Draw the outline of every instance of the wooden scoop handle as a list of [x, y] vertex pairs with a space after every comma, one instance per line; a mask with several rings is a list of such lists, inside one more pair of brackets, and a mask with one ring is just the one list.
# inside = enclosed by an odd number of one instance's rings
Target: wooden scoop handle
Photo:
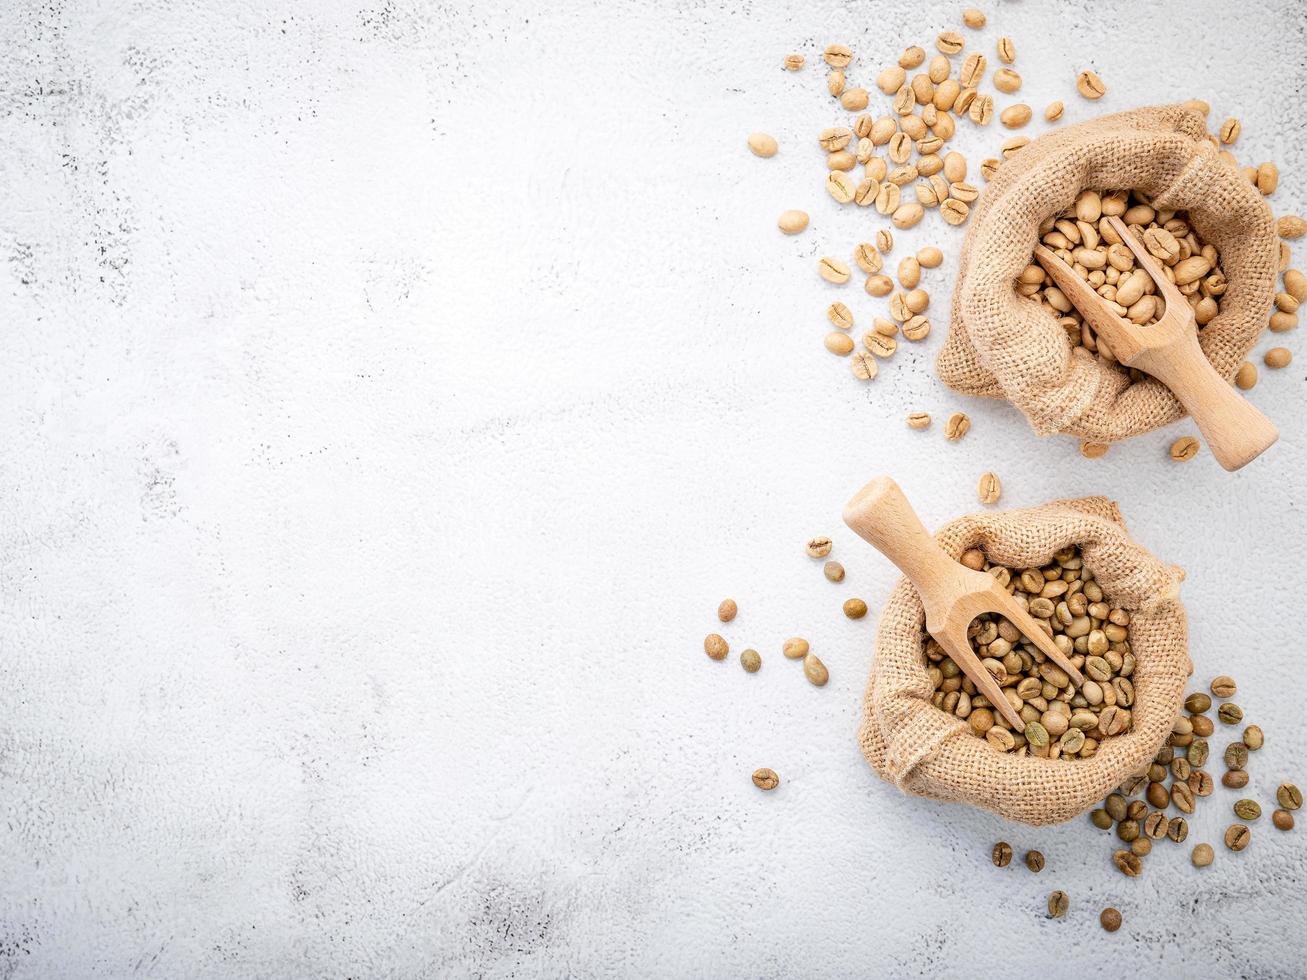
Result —
[[1173, 392], [1199, 428], [1220, 465], [1228, 471], [1237, 470], [1254, 459], [1277, 441], [1279, 432], [1273, 423], [1219, 374], [1203, 353], [1195, 335], [1187, 333], [1182, 341], [1162, 351], [1144, 351], [1136, 360], [1137, 366], [1163, 383]]
[[897, 483], [889, 477], [878, 477], [862, 488], [845, 506], [843, 516], [844, 522], [861, 537], [891, 560], [916, 587], [928, 609], [937, 606], [937, 586], [952, 581], [958, 571], [969, 571], [949, 557], [925, 528]]

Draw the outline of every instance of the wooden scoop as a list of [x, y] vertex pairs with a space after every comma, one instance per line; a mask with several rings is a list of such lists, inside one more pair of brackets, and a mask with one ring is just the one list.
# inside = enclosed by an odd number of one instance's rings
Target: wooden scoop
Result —
[[867, 484], [847, 504], [842, 515], [847, 525], [891, 560], [906, 575], [919, 592], [925, 608], [927, 630], [991, 704], [1018, 733], [1026, 726], [972, 648], [967, 635], [969, 624], [981, 613], [996, 613], [1008, 619], [1035, 646], [1070, 677], [1077, 688], [1085, 682], [1081, 673], [1069, 662], [1044, 629], [988, 573], [971, 569], [951, 559], [924, 527], [898, 485], [888, 477], [880, 477]]
[[1276, 427], [1217, 373], [1198, 343], [1194, 314], [1185, 297], [1167, 277], [1158, 262], [1118, 217], [1112, 216], [1107, 219], [1143, 270], [1152, 278], [1166, 305], [1160, 321], [1146, 326], [1137, 325], [1115, 313], [1095, 290], [1051, 250], [1041, 244], [1035, 248], [1035, 257], [1082, 316], [1105, 339], [1117, 361], [1155, 377], [1172, 391], [1204, 435], [1216, 459], [1227, 470], [1236, 470], [1252, 461], [1279, 438]]

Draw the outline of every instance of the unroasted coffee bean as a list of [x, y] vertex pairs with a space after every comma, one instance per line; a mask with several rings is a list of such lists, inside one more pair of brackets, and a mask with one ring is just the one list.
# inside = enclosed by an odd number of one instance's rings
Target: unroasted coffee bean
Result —
[[1208, 797], [1214, 790], [1214, 781], [1212, 776], [1204, 770], [1194, 770], [1187, 779], [1187, 783], [1196, 797]]
[[705, 638], [704, 645], [705, 651], [710, 658], [717, 661], [723, 660], [729, 652], [729, 646], [724, 638], [717, 634], [710, 634]]
[[800, 659], [806, 656], [810, 649], [808, 641], [800, 637], [793, 637], [784, 641], [782, 649], [783, 655], [789, 659]]
[[1286, 810], [1282, 809], [1276, 809], [1272, 815], [1272, 823], [1278, 830], [1287, 831], [1293, 829], [1295, 822], [1293, 814]]
[[1100, 829], [1109, 829], [1113, 826], [1113, 822], [1112, 818], [1106, 809], [1099, 808], [1092, 811], [1090, 815], [1091, 822]]
[[1118, 838], [1124, 842], [1129, 843], [1138, 838], [1140, 833], [1140, 829], [1139, 822], [1135, 819], [1129, 819], [1119, 822], [1116, 831]]
[[1173, 783], [1171, 790], [1171, 801], [1182, 813], [1189, 814], [1194, 813], [1194, 795], [1187, 783]]
[[1146, 816], [1148, 808], [1147, 804], [1142, 800], [1133, 800], [1127, 806], [1126, 816], [1128, 820], [1140, 821]]
[[823, 567], [823, 572], [826, 579], [832, 582], [841, 582], [845, 577], [845, 571], [843, 566], [837, 561], [832, 560], [826, 562]]
[[1194, 847], [1191, 857], [1192, 864], [1196, 867], [1206, 867], [1211, 865], [1214, 859], [1214, 850], [1210, 844], [1204, 843], [1200, 843]]
[[1248, 749], [1242, 742], [1229, 743], [1224, 753], [1224, 760], [1227, 767], [1232, 770], [1241, 770], [1246, 767], [1248, 759]]
[[1005, 841], [1000, 841], [993, 846], [992, 853], [992, 861], [994, 865], [1001, 868], [1009, 865], [1013, 855], [1012, 847]]
[[1100, 925], [1107, 932], [1112, 933], [1117, 932], [1122, 923], [1122, 917], [1120, 911], [1112, 907], [1107, 907], [1100, 914]]
[[949, 417], [946, 423], [945, 432], [946, 438], [950, 441], [957, 441], [968, 433], [970, 426], [970, 421], [967, 415], [961, 412], [956, 412]]
[[1185, 436], [1174, 441], [1169, 450], [1172, 459], [1181, 462], [1185, 462], [1195, 458], [1200, 448], [1200, 443], [1195, 437]]
[[[1156, 781], [1150, 781], [1146, 793], [1146, 798], [1151, 805], [1158, 808], [1166, 807], [1170, 801], [1170, 796], [1164, 783], [1160, 780]], [[1165, 770], [1162, 771], [1164, 776]]]
[[774, 156], [778, 150], [777, 140], [768, 134], [760, 132], [756, 132], [749, 135], [747, 142], [750, 150], [759, 157], [768, 158]]
[[1159, 840], [1167, 834], [1169, 821], [1165, 814], [1159, 811], [1154, 811], [1148, 815], [1144, 821], [1143, 830], [1147, 837], [1154, 840]]
[[735, 601], [731, 599], [725, 599], [719, 605], [717, 613], [720, 621], [724, 623], [732, 621], [736, 616], [738, 611], [738, 607]]
[[1137, 877], [1141, 873], [1143, 865], [1139, 856], [1127, 850], [1116, 850], [1113, 855], [1113, 861], [1116, 867], [1125, 875], [1129, 877]]
[[1226, 829], [1224, 836], [1224, 841], [1227, 848], [1232, 851], [1241, 851], [1247, 847], [1251, 839], [1251, 831], [1245, 825], [1235, 824]]
[[1195, 738], [1190, 744], [1186, 755], [1191, 766], [1200, 768], [1205, 765], [1209, 757], [1209, 744], [1204, 738]]
[[1301, 792], [1297, 786], [1291, 783], [1284, 783], [1277, 786], [1276, 799], [1280, 806], [1287, 810], [1297, 810], [1301, 807], [1303, 798]]
[[1117, 822], [1126, 819], [1128, 803], [1125, 797], [1121, 794], [1117, 793], [1113, 793], [1106, 798], [1104, 808], [1112, 821]]
[[1238, 724], [1243, 718], [1243, 713], [1241, 708], [1237, 704], [1227, 703], [1220, 706], [1218, 710], [1218, 717], [1224, 724]]
[[1085, 98], [1091, 100], [1100, 99], [1106, 92], [1105, 86], [1097, 74], [1091, 70], [1084, 70], [1077, 75], [1076, 85], [1077, 91]]
[[812, 685], [820, 687], [824, 686], [829, 678], [828, 670], [822, 662], [815, 654], [810, 653], [803, 659], [803, 668], [805, 676]]
[[778, 227], [784, 234], [793, 235], [801, 233], [808, 226], [809, 217], [806, 212], [796, 209], [783, 211], [778, 220]]
[[906, 421], [909, 427], [915, 429], [923, 429], [929, 427], [931, 420], [929, 413], [923, 412], [913, 412], [908, 415]]
[[779, 785], [780, 779], [778, 775], [773, 769], [763, 767], [756, 770], [752, 775], [752, 782], [761, 789], [769, 791], [774, 789]]
[[1064, 917], [1068, 911], [1069, 905], [1069, 898], [1065, 892], [1058, 890], [1053, 892], [1048, 896], [1047, 905], [1049, 917], [1054, 918]]
[[1233, 678], [1223, 675], [1213, 679], [1210, 686], [1211, 693], [1215, 696], [1221, 698], [1228, 698], [1234, 696], [1237, 691], [1237, 686]]
[[1001, 497], [1001, 484], [998, 477], [991, 472], [986, 472], [980, 479], [978, 487], [978, 495], [980, 502], [986, 505], [996, 503]]
[[1191, 716], [1191, 723], [1193, 727], [1194, 734], [1199, 737], [1205, 738], [1213, 734], [1214, 730], [1214, 724], [1211, 719], [1203, 715]]
[[1142, 858], [1147, 856], [1152, 852], [1153, 842], [1146, 835], [1138, 838], [1130, 844], [1130, 852]]
[[1250, 751], [1260, 750], [1264, 744], [1264, 734], [1261, 728], [1255, 725], [1250, 725], [1245, 728], [1242, 741]]
[[1186, 710], [1192, 713], [1202, 713], [1209, 710], [1212, 703], [1211, 699], [1207, 694], [1200, 692], [1196, 692], [1189, 695], [1184, 701]]
[[1261, 806], [1254, 800], [1245, 798], [1237, 801], [1233, 806], [1234, 813], [1242, 820], [1253, 822], [1261, 816]]
[[858, 620], [864, 617], [868, 610], [867, 604], [864, 600], [857, 598], [853, 598], [846, 600], [843, 604], [843, 613], [850, 619]]
[[749, 673], [755, 673], [761, 668], [761, 658], [759, 653], [752, 648], [743, 650], [740, 656], [740, 662], [743, 669]]
[[815, 559], [825, 558], [830, 552], [833, 546], [831, 539], [825, 536], [818, 536], [810, 538], [806, 544], [805, 549], [809, 557]]
[[1031, 872], [1038, 873], [1045, 867], [1045, 859], [1042, 853], [1036, 850], [1030, 850], [1025, 854], [1024, 861], [1027, 867]]
[[1241, 770], [1231, 770], [1222, 775], [1222, 783], [1225, 787], [1237, 789], [1247, 786], [1249, 779], [1248, 772]]
[[1187, 838], [1188, 830], [1188, 825], [1186, 820], [1181, 817], [1177, 817], [1170, 820], [1165, 834], [1173, 841], [1177, 843], [1181, 843]]

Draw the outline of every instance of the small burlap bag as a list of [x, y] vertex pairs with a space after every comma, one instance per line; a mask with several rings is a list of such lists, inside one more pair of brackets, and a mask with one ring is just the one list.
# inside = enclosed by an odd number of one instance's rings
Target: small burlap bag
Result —
[[1023, 823], [1037, 825], [1066, 821], [1081, 813], [1150, 762], [1170, 732], [1180, 707], [1189, 667], [1186, 619], [1177, 595], [1184, 572], [1159, 560], [1130, 539], [1115, 504], [1101, 496], [1056, 502], [1030, 509], [968, 515], [945, 526], [934, 536], [955, 559], [969, 548], [980, 547], [992, 561], [1018, 568], [1041, 566], [1063, 547], [1079, 545], [1086, 567], [1093, 571], [1107, 599], [1131, 612], [1130, 643], [1137, 662], [1132, 679], [1136, 693], [1131, 731], [1103, 741], [1097, 755], [1085, 760], [1051, 760], [1002, 752], [972, 733], [965, 722], [933, 706], [924, 650], [924, 608], [909, 580], [900, 579], [882, 612], [859, 736], [865, 759], [878, 774], [907, 793], [940, 800], [966, 802]]
[[1208, 142], [1203, 117], [1179, 105], [1141, 109], [1110, 115], [1040, 136], [1002, 164], [972, 212], [954, 293], [949, 335], [937, 359], [937, 371], [945, 384], [964, 393], [1008, 399], [1024, 413], [1038, 434], [1064, 433], [1106, 443], [1165, 426], [1185, 413], [1170, 391], [1151, 377], [1133, 384], [1124, 369], [1104, 362], [1084, 348], [1073, 348], [1055, 319], [1034, 301], [1016, 294], [1014, 282], [1031, 258], [1042, 220], [1068, 211], [1081, 189], [1141, 190], [1160, 209], [1185, 209], [1198, 236], [1218, 249], [1229, 288], [1221, 300], [1221, 313], [1200, 331], [1201, 348], [1222, 376], [1230, 379], [1268, 321], [1278, 264], [1278, 241], [1269, 207], [1249, 181]]

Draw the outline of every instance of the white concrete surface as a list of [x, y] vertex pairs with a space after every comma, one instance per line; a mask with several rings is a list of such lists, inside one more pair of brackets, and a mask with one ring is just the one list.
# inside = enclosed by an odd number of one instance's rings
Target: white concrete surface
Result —
[[[813, 132], [834, 118], [819, 69], [783, 74], [780, 56], [845, 40], [858, 51], [857, 79], [958, 20], [953, 3], [423, 3], [406, 1], [111, 3], [16, 0], [0, 8], [0, 895], [0, 977], [852, 976], [1303, 976], [1307, 839], [1257, 826], [1253, 847], [1197, 874], [1176, 847], [1160, 847], [1140, 880], [1123, 880], [1086, 823], [1031, 832], [977, 812], [900, 797], [870, 775], [853, 739], [875, 617], [849, 624], [837, 610], [849, 594], [880, 604], [893, 572], [838, 525], [841, 502], [869, 476], [892, 471], [932, 524], [973, 508], [977, 475], [994, 468], [1011, 506], [1093, 491], [1115, 495], [1143, 543], [1190, 570], [1187, 592], [1198, 675], [1237, 674], [1247, 714], [1269, 733], [1253, 769], [1262, 800], [1282, 777], [1306, 784], [1302, 698], [1290, 673], [1301, 664], [1305, 358], [1252, 392], [1284, 434], [1267, 458], [1228, 476], [1206, 455], [1181, 469], [1165, 457], [1182, 424], [1086, 462], [1068, 441], [1037, 441], [1010, 407], [952, 396], [930, 373], [942, 332], [903, 351], [865, 388], [820, 346], [830, 288], [813, 273], [816, 255], [846, 252], [879, 224], [826, 199]], [[1303, 211], [1307, 35], [1300, 6], [1287, 2], [991, 3], [981, 46], [1011, 34], [1032, 105], [1063, 98], [1069, 119], [1198, 94], [1244, 122], [1239, 154], [1281, 163], [1277, 211]], [[726, 636], [765, 654], [759, 676], [707, 661], [699, 646], [723, 595], [742, 606]], [[794, 632], [809, 636], [833, 673], [826, 690], [811, 689], [777, 649]], [[832, 533], [850, 577], [836, 589], [800, 553], [806, 535]], [[973, 415], [964, 443], [903, 427], [908, 409]], [[1045, 873], [992, 869], [988, 849], [998, 837], [1048, 854]], [[1191, 841], [1219, 839], [1233, 795], [1223, 791], [1199, 811]], [[1090, 64], [1110, 88], [1096, 107], [1075, 96], [1074, 71]], [[933, 216], [895, 249], [961, 242]], [[957, 143], [978, 162], [1004, 135], [963, 126]], [[785, 240], [773, 222], [786, 206], [811, 210], [810, 231]], [[783, 152], [760, 162], [743, 145], [750, 129], [773, 131]], [[1069, 921], [1043, 918], [1044, 895], [1058, 886], [1072, 895]], [[925, 277], [942, 325], [952, 264]], [[747, 778], [756, 765], [774, 766], [786, 782], [766, 797]], [[1111, 937], [1095, 921], [1108, 902], [1127, 920]], [[853, 288], [843, 293], [862, 319], [874, 306]]]

